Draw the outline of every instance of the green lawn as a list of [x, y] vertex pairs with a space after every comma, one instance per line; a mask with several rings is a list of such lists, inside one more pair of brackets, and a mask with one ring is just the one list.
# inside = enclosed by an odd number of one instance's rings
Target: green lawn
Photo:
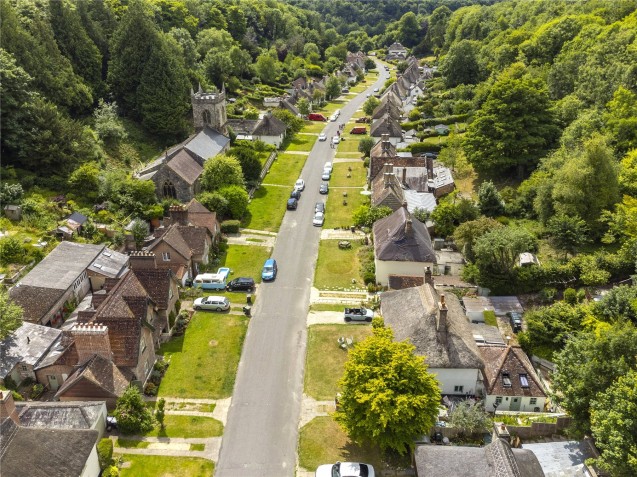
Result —
[[246, 245], [237, 245], [233, 244], [228, 247], [227, 252], [221, 256], [220, 267], [228, 267], [232, 270], [229, 279], [240, 277], [253, 277], [256, 283], [261, 281], [261, 270], [264, 262], [271, 255], [271, 248], [256, 245], [252, 246]]
[[[340, 289], [361, 288], [363, 283], [360, 273], [360, 265], [357, 252], [362, 245], [357, 241], [352, 241], [352, 247], [347, 250], [338, 249], [338, 240], [321, 240], [319, 246], [319, 251], [314, 280], [314, 286], [319, 289]], [[356, 279], [356, 284], [352, 284], [352, 279]]]
[[325, 115], [329, 121], [329, 116], [331, 116], [333, 112], [341, 108], [348, 102], [343, 99], [335, 99], [326, 104], [323, 108], [318, 109], [317, 112]]
[[343, 304], [339, 304], [333, 303], [335, 304], [325, 303], [315, 303], [310, 305], [309, 310], [318, 312], [323, 311], [337, 311], [342, 312], [345, 307]]
[[248, 207], [248, 211], [242, 222], [242, 227], [254, 229], [274, 232], [278, 231], [284, 215], [286, 211], [286, 203], [291, 191], [291, 187], [261, 186], [255, 193], [253, 198]]
[[170, 457], [151, 455], [145, 455], [125, 454], [122, 456], [124, 461], [130, 463], [129, 467], [120, 469], [120, 477], [210, 477], [214, 472], [214, 462], [201, 458]]
[[302, 151], [309, 152], [318, 138], [318, 136], [296, 135], [290, 142], [286, 150], [289, 151]]
[[223, 424], [216, 419], [210, 417], [166, 414], [164, 421], [164, 430], [157, 426], [151, 431], [143, 435], [147, 437], [196, 438], [217, 437], [222, 435], [223, 431]]
[[[315, 139], [318, 137], [318, 133], [322, 132], [325, 128], [329, 122], [317, 121], [305, 121], [305, 125], [301, 132], [304, 133], [316, 133]], [[310, 135], [305, 137], [311, 137]], [[299, 137], [306, 136], [303, 135]]]
[[484, 314], [485, 322], [486, 325], [494, 326], [498, 326], [496, 317], [495, 312], [491, 311], [484, 311], [483, 314]]
[[184, 336], [175, 338], [161, 346], [159, 353], [170, 360], [170, 365], [159, 387], [159, 397], [200, 398], [219, 399], [229, 397], [232, 393], [236, 373], [247, 328], [248, 318], [239, 315], [217, 314], [199, 312], [194, 314]]
[[[361, 205], [369, 204], [369, 196], [361, 195], [361, 188], [349, 188], [347, 189], [330, 189], [327, 202], [324, 228], [348, 227], [352, 225], [352, 216], [354, 211]], [[343, 197], [343, 192], [347, 192], [347, 198]], [[344, 205], [344, 200], [345, 198], [346, 204]]]
[[263, 182], [267, 184], [271, 184], [286, 185], [290, 187], [290, 192], [301, 172], [308, 156], [297, 154], [287, 154], [283, 153], [278, 155], [277, 159], [273, 164], [269, 172], [265, 177]]
[[[333, 165], [333, 170], [330, 182], [330, 186], [335, 187], [363, 187], [366, 182], [366, 169], [362, 160], [359, 160], [355, 162], [335, 162]], [[347, 177], [349, 172], [350, 177]]]
[[331, 324], [329, 325], [314, 325], [309, 327], [307, 346], [304, 389], [304, 393], [318, 400], [326, 400], [333, 399], [339, 390], [338, 383], [344, 371], [344, 365], [347, 359], [348, 353], [340, 348], [337, 341], [338, 337], [352, 337], [356, 344], [372, 334], [372, 326], [359, 324], [345, 324], [339, 325]]
[[321, 464], [334, 463], [338, 461], [363, 462], [373, 465], [377, 472], [382, 468], [381, 452], [378, 448], [367, 446], [360, 446], [351, 441], [339, 425], [330, 417], [316, 417], [300, 430], [299, 443], [299, 465], [304, 468], [313, 471]]
[[205, 449], [205, 444], [191, 444], [190, 447], [190, 451], [204, 451]]
[[338, 146], [337, 155], [340, 153], [357, 153], [360, 157], [362, 154], [358, 151], [358, 147], [360, 139], [364, 135], [344, 135], [343, 138]]

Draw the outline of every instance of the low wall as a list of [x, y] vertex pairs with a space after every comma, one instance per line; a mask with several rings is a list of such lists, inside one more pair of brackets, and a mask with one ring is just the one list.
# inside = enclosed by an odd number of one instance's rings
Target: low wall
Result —
[[506, 426], [510, 434], [517, 436], [522, 439], [526, 439], [549, 436], [556, 434], [565, 429], [570, 425], [571, 417], [565, 416], [567, 417], [558, 417], [556, 423], [545, 423], [535, 422], [530, 426], [514, 426], [508, 425]]

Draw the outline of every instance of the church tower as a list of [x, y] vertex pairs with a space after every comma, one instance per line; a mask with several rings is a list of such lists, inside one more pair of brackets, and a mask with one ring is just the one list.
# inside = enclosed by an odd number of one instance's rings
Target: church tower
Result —
[[191, 98], [193, 113], [194, 126], [196, 131], [200, 131], [206, 126], [216, 130], [227, 136], [227, 130], [226, 126], [227, 120], [225, 86], [222, 86], [221, 92], [203, 92], [200, 84], [196, 94], [191, 88]]

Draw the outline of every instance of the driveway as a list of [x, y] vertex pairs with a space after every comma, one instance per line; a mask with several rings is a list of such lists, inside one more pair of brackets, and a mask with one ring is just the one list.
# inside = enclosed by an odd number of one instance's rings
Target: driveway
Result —
[[[267, 476], [278, 477], [295, 475], [298, 428], [301, 410], [306, 338], [306, 322], [312, 281], [317, 257], [321, 229], [312, 226], [314, 204], [320, 197], [318, 190], [324, 162], [333, 160], [335, 151], [327, 142], [316, 142], [308, 157], [301, 176], [306, 181], [306, 188], [296, 210], [287, 212], [280, 228], [272, 256], [278, 263], [278, 275], [274, 283], [262, 283], [247, 334], [241, 359], [215, 474], [221, 477], [236, 477]], [[380, 68], [380, 76], [376, 83], [344, 105], [338, 122], [327, 122], [324, 131], [328, 137], [335, 135], [339, 124], [347, 122], [365, 100], [365, 94], [383, 85], [389, 74]]]

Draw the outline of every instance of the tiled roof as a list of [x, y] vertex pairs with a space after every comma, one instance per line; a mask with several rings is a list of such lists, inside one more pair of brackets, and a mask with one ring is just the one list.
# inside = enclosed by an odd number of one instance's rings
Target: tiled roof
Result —
[[81, 380], [85, 379], [93, 383], [104, 391], [104, 398], [115, 398], [121, 396], [129, 385], [129, 381], [113, 362], [104, 358], [99, 355], [95, 355], [74, 371], [62, 385], [56, 393], [56, 398], [63, 395], [71, 388]]
[[148, 247], [148, 251], [152, 251], [162, 240], [170, 246], [185, 259], [188, 260], [192, 257], [191, 249], [175, 226], [170, 226], [166, 232]]
[[188, 221], [195, 226], [206, 227], [210, 233], [212, 237], [218, 232], [219, 228], [215, 226], [216, 220], [216, 213], [208, 210], [208, 209], [195, 199], [192, 199], [186, 206], [188, 214]]
[[[485, 365], [484, 371], [486, 392], [488, 395], [511, 396], [545, 397], [546, 394], [528, 358], [521, 348], [515, 347], [484, 346], [479, 348]], [[508, 375], [510, 386], [505, 384], [504, 375]], [[523, 379], [519, 376], [525, 376], [528, 386], [524, 386]]]
[[187, 184], [194, 184], [201, 174], [203, 170], [203, 168], [191, 155], [186, 149], [183, 149], [179, 152], [168, 161], [166, 165], [168, 167], [181, 177]]
[[204, 253], [206, 248], [205, 246], [207, 241], [209, 240], [208, 236], [207, 229], [203, 227], [191, 226], [185, 226], [175, 225], [175, 226], [193, 254], [200, 255]]
[[19, 284], [10, 289], [9, 295], [12, 300], [23, 309], [23, 320], [31, 322], [37, 322], [50, 311], [53, 306], [61, 299], [66, 292], [66, 290]]
[[[379, 260], [387, 261], [430, 262], [436, 263], [436, 258], [433, 249], [430, 236], [425, 225], [412, 216], [403, 206], [389, 216], [379, 220], [373, 225], [374, 245], [375, 257]], [[408, 221], [411, 221], [411, 232], [407, 228]]]
[[390, 274], [388, 281], [390, 290], [398, 290], [420, 286], [424, 285], [424, 276], [416, 276], [394, 275]]
[[130, 272], [135, 275], [153, 301], [155, 302], [159, 309], [168, 309], [169, 293], [171, 285], [175, 278], [170, 269], [134, 269]]

